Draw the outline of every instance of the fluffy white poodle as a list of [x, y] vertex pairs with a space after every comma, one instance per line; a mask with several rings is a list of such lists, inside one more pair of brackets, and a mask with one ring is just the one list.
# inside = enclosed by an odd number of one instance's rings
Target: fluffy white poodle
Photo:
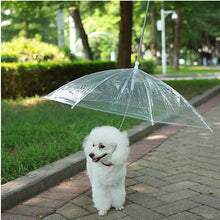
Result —
[[107, 212], [112, 206], [116, 208], [116, 210], [122, 210], [125, 199], [126, 192], [125, 191], [126, 162], [130, 151], [129, 140], [126, 132], [120, 132], [117, 128], [109, 126], [95, 127], [85, 139], [83, 145], [87, 160], [87, 174], [89, 177], [92, 188], [93, 200], [95, 207], [98, 209], [100, 217], [108, 213]]

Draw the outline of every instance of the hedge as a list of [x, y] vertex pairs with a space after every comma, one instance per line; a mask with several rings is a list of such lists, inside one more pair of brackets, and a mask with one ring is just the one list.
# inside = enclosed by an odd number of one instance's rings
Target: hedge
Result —
[[[44, 95], [56, 89], [62, 85], [68, 82], [85, 75], [95, 72], [111, 69], [116, 69], [116, 62], [112, 62], [108, 61], [104, 62], [96, 61], [90, 61], [84, 62], [80, 62], [64, 63], [42, 63], [38, 64], [24, 63], [1, 63], [1, 72], [2, 98], [13, 98], [30, 96], [39, 95]], [[143, 70], [149, 73], [153, 73], [154, 66], [153, 61], [146, 61], [141, 63], [143, 67]]]
[[7, 54], [1, 53], [1, 62], [11, 63], [14, 62], [18, 62], [18, 56], [15, 54]]

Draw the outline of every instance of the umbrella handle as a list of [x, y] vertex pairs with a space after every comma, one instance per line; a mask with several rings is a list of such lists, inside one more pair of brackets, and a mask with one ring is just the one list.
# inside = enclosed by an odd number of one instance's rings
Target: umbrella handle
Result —
[[150, 0], [148, 0], [146, 10], [146, 14], [145, 15], [143, 27], [141, 37], [139, 44], [138, 54], [137, 57], [136, 61], [140, 60], [139, 59], [141, 48], [143, 38], [145, 26], [146, 26], [146, 22], [149, 6]]

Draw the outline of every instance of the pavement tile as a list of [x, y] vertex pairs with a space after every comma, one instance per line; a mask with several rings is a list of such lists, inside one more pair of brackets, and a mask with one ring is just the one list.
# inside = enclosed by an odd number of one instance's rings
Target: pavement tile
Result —
[[163, 157], [159, 157], [155, 155], [151, 154], [148, 154], [144, 157], [142, 158], [145, 159], [149, 161], [161, 164], [165, 164], [165, 165], [170, 164], [174, 161], [166, 158], [165, 158], [161, 155], [159, 155]]
[[50, 215], [46, 217], [43, 218], [43, 220], [68, 220], [68, 219], [60, 215], [56, 214], [51, 214], [53, 215]]
[[90, 204], [83, 207], [83, 208], [87, 211], [91, 213], [97, 213], [97, 209], [94, 207], [94, 204]]
[[39, 220], [39, 217], [28, 216], [20, 215], [15, 215], [6, 213], [2, 213], [1, 216], [1, 220]]
[[198, 169], [198, 167], [197, 167], [193, 164], [186, 164], [188, 165], [184, 165], [179, 167], [174, 167], [170, 169], [167, 169], [166, 172], [173, 175], [181, 174], [183, 173], [190, 172], [194, 171]]
[[57, 209], [56, 213], [61, 215], [67, 218], [71, 219], [84, 216], [89, 214], [89, 212], [84, 209], [81, 208], [73, 204], [69, 203], [68, 203], [62, 207], [58, 209]]
[[220, 172], [216, 171], [213, 171], [205, 169], [199, 168], [201, 169], [197, 169], [193, 171], [192, 172], [198, 175], [209, 177], [215, 179], [220, 180]]
[[134, 219], [138, 219], [143, 220], [147, 218], [147, 220], [151, 220], [152, 218], [152, 220], [161, 219], [163, 216], [159, 214], [158, 213], [151, 210], [135, 204], [131, 204], [131, 205], [125, 207], [125, 208], [124, 212], [128, 215], [134, 218]]
[[196, 166], [207, 169], [207, 170], [220, 171], [220, 166], [216, 164], [216, 165], [211, 164], [207, 163], [197, 163]]
[[85, 195], [81, 195], [76, 198], [70, 201], [72, 203], [77, 205], [78, 206], [85, 206], [93, 203], [92, 198]]
[[174, 192], [170, 192], [163, 195], [158, 196], [157, 199], [160, 199], [161, 201], [168, 202], [173, 202], [175, 201], [184, 199], [193, 197], [197, 195], [199, 195], [199, 193], [193, 191], [188, 189], [184, 189], [184, 190]]
[[148, 208], [160, 206], [164, 204], [165, 203], [161, 201], [149, 196], [148, 195], [137, 192], [132, 194], [131, 194], [127, 196], [127, 199], [137, 204]]
[[217, 180], [212, 178], [208, 178], [204, 176], [195, 176], [191, 178], [191, 181], [202, 184], [207, 185], [211, 187], [213, 187], [220, 188], [220, 180]]
[[193, 158], [193, 160], [199, 162], [203, 162], [204, 164], [208, 163], [214, 165], [216, 165], [216, 159], [204, 157], [198, 155], [194, 155]]
[[76, 197], [79, 194], [76, 192], [68, 193], [58, 192], [50, 190], [51, 191], [46, 191], [42, 193], [39, 194], [38, 197], [48, 199], [57, 200], [68, 201]]
[[65, 204], [67, 202], [62, 200], [49, 199], [43, 198], [36, 196], [37, 197], [33, 197], [33, 198], [26, 201], [22, 203], [22, 205], [35, 206], [40, 207], [44, 207], [57, 208]]
[[119, 220], [134, 220], [134, 218], [129, 216], [127, 216], [122, 218], [116, 219]]
[[160, 171], [164, 171], [166, 172], [167, 170], [172, 168], [173, 167], [169, 166], [169, 163], [172, 163], [172, 161], [164, 163], [161, 161], [160, 162], [148, 161], [146, 156], [141, 159], [143, 159], [147, 161], [146, 167], [153, 168]]
[[51, 214], [53, 211], [54, 213], [54, 208], [42, 207], [28, 206], [22, 205], [18, 205], [13, 208], [8, 210], [7, 212], [11, 214], [19, 215], [30, 216], [37, 216], [35, 217], [45, 216]]
[[171, 183], [177, 183], [181, 181], [191, 180], [191, 178], [195, 177], [195, 175], [191, 173], [184, 173], [180, 174], [169, 176], [162, 179]]
[[136, 171], [132, 171], [128, 170], [127, 172], [127, 176], [128, 178], [132, 178], [144, 175], [142, 172]]
[[203, 205], [204, 206], [202, 206], [195, 208], [194, 208], [189, 211], [203, 217], [204, 218], [211, 219], [219, 217], [220, 220], [220, 211], [216, 209]]
[[101, 218], [98, 214], [98, 212], [95, 214], [90, 214], [90, 215], [78, 218], [75, 219], [82, 220], [101, 220], [105, 219], [110, 220], [117, 220], [126, 216], [127, 215], [122, 212], [123, 211], [118, 211], [114, 209], [110, 209], [106, 216], [102, 217]]
[[187, 158], [189, 159], [175, 161], [169, 164], [171, 166], [175, 168], [178, 167], [176, 168], [180, 167], [193, 164], [194, 162], [194, 160], [190, 158]]
[[141, 167], [142, 169], [147, 167], [148, 165], [147, 161], [142, 159], [140, 159], [132, 163], [129, 167], [129, 169], [131, 165], [131, 167], [135, 166], [139, 167], [141, 171]]
[[161, 180], [161, 179], [149, 176], [141, 176], [134, 179], [140, 182], [145, 183], [146, 183], [153, 186], [158, 187], [165, 186], [163, 185], [167, 185], [170, 183], [164, 180]]
[[[157, 188], [144, 183], [139, 183], [141, 184], [138, 184], [128, 187], [129, 189], [134, 190], [141, 193], [153, 194], [153, 193], [157, 194], [155, 193], [161, 193], [161, 192], [161, 190]], [[167, 192], [162, 192], [162, 193], [166, 193]]]
[[220, 209], [220, 198], [215, 197], [208, 195], [200, 195], [195, 197], [194, 196], [193, 200], [202, 204], [218, 209]]
[[142, 174], [146, 174], [145, 175], [154, 177], [159, 178], [170, 176], [172, 174], [168, 174], [167, 172], [156, 170], [158, 169], [148, 168], [144, 168], [146, 169], [143, 169], [140, 171]]
[[168, 203], [162, 206], [154, 208], [153, 206], [152, 209], [166, 216], [168, 216], [176, 214], [187, 210], [202, 205], [196, 202], [191, 201], [187, 199], [183, 200], [181, 200], [170, 203]]
[[126, 178], [126, 182], [124, 183], [126, 183], [126, 187], [131, 186], [139, 183], [138, 182], [138, 181], [134, 179], [128, 178]]
[[188, 181], [184, 181], [176, 183], [161, 187], [162, 190], [169, 192], [174, 192], [179, 191], [184, 189], [188, 189], [189, 188], [193, 190], [193, 189], [198, 187], [199, 185], [200, 187], [200, 184], [186, 180]]
[[186, 211], [180, 213], [173, 215], [172, 215], [168, 217], [162, 218], [162, 220], [201, 220], [201, 216], [198, 216], [194, 214], [190, 213]]
[[213, 187], [212, 187], [205, 185], [199, 184], [194, 186], [188, 187], [192, 190], [197, 192], [201, 194], [205, 194], [210, 195], [215, 197], [219, 197], [220, 199], [220, 189]]

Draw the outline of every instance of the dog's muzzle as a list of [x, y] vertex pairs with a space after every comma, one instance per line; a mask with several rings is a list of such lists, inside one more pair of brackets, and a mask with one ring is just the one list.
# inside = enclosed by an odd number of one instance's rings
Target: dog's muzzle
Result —
[[90, 153], [89, 155], [93, 162], [97, 162], [101, 159], [107, 155], [108, 154], [104, 154], [103, 156], [95, 158], [95, 154], [94, 153]]

